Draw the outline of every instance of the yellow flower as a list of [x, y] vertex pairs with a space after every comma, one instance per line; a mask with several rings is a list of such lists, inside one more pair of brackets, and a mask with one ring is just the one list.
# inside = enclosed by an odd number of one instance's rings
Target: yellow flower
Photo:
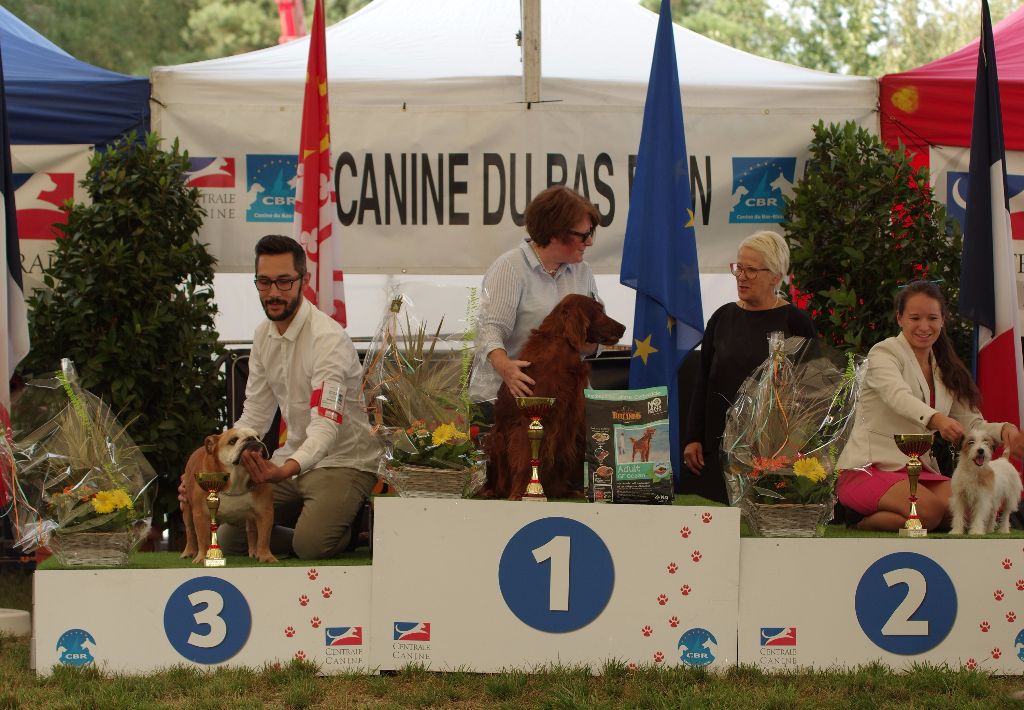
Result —
[[432, 443], [436, 446], [447, 443], [455, 443], [467, 440], [469, 435], [460, 431], [451, 423], [437, 425], [432, 435]]
[[129, 509], [133, 508], [131, 499], [123, 489], [116, 489], [114, 490], [98, 492], [91, 502], [93, 507], [96, 512], [101, 514], [108, 513], [123, 509]]
[[794, 462], [793, 467], [794, 472], [798, 475], [809, 479], [814, 482], [821, 482], [826, 476], [826, 471], [816, 457], [800, 458]]

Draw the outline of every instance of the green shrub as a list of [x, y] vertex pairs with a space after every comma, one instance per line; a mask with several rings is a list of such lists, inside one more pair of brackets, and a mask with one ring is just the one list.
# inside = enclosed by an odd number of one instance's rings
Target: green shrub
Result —
[[175, 141], [169, 150], [161, 150], [159, 136], [148, 133], [142, 142], [131, 136], [92, 157], [83, 183], [93, 203], [67, 205], [68, 222], [56, 244], [51, 264], [44, 272], [45, 289], [35, 291], [28, 301], [32, 349], [20, 368], [28, 374], [56, 370], [62, 357], [74, 361], [83, 386], [109, 403], [160, 476], [156, 514], [176, 509], [176, 483], [188, 456], [206, 435], [222, 428], [226, 392], [216, 359], [222, 352], [214, 325], [213, 279], [215, 260], [196, 238], [205, 213], [199, 203], [199, 190], [185, 186], [188, 158]]
[[899, 286], [917, 279], [938, 280], [954, 319], [947, 326], [960, 354], [969, 362], [969, 329], [957, 316], [962, 239], [958, 223], [948, 217], [942, 204], [934, 200], [926, 168], [915, 168], [903, 150], [892, 152], [875, 136], [851, 121], [840, 125], [816, 123], [807, 170], [795, 187], [794, 197], [786, 199], [784, 228], [792, 255], [794, 301], [807, 309], [824, 341], [839, 349], [865, 353], [872, 345], [896, 333], [893, 302]]

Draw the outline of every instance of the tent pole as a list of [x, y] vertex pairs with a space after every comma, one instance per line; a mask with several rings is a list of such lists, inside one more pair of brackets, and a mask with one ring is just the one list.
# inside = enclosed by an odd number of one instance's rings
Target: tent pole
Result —
[[521, 0], [522, 28], [522, 56], [524, 100], [528, 105], [540, 101], [541, 65], [541, 0]]

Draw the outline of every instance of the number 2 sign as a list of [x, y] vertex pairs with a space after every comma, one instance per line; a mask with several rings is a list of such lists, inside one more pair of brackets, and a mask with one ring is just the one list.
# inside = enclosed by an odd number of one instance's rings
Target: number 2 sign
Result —
[[863, 631], [874, 644], [887, 651], [903, 655], [920, 654], [935, 648], [946, 638], [954, 623], [957, 611], [957, 596], [952, 580], [942, 567], [932, 559], [918, 553], [900, 552], [884, 556], [869, 566], [862, 576], [856, 591], [855, 604], [857, 619]]
[[590, 623], [600, 615], [610, 599], [614, 584], [614, 565], [607, 546], [593, 530], [581, 522], [563, 517], [549, 517], [534, 521], [521, 528], [509, 539], [500, 558], [498, 574], [500, 591], [507, 606], [524, 624], [541, 631], [559, 633], [574, 631]]

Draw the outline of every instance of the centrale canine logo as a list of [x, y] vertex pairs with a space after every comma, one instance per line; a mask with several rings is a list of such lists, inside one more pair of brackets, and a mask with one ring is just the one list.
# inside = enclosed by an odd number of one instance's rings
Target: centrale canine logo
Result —
[[394, 622], [394, 630], [393, 639], [397, 641], [430, 641], [431, 635], [430, 626], [430, 622]]
[[85, 666], [93, 663], [94, 659], [90, 649], [97, 644], [94, 638], [88, 631], [81, 629], [69, 629], [60, 636], [56, 645], [56, 649], [59, 653], [59, 660], [61, 664], [73, 666]]
[[361, 626], [348, 626], [344, 627], [325, 627], [325, 646], [358, 646], [362, 645], [363, 639], [363, 631]]
[[760, 630], [760, 646], [786, 646], [795, 647], [797, 644], [797, 627], [762, 627]]

